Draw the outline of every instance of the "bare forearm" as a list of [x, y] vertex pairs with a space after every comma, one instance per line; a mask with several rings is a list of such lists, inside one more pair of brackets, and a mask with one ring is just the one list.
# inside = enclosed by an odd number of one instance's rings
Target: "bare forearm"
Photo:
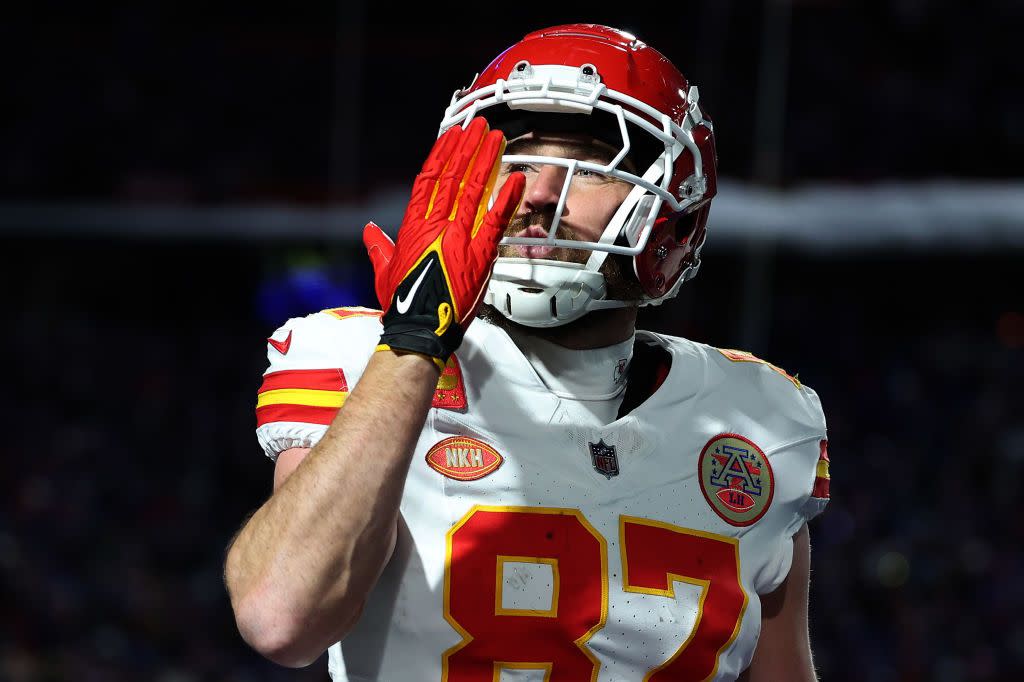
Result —
[[808, 604], [810, 569], [810, 546], [808, 529], [804, 524], [793, 537], [793, 556], [790, 572], [780, 586], [771, 593], [761, 596], [762, 627], [751, 665], [741, 680], [752, 682], [773, 682], [778, 679], [796, 682], [815, 682], [817, 678], [813, 664], [809, 638], [808, 617]]
[[[437, 377], [435, 365], [419, 356], [376, 353], [324, 437], [267, 502], [252, 517], [234, 541], [227, 558], [225, 576], [240, 628], [248, 641], [261, 649], [290, 648], [295, 639], [314, 643], [311, 650], [321, 651], [351, 626], [367, 593], [379, 576], [393, 546], [399, 504], [413, 449], [429, 408]], [[284, 663], [292, 654], [278, 654]]]

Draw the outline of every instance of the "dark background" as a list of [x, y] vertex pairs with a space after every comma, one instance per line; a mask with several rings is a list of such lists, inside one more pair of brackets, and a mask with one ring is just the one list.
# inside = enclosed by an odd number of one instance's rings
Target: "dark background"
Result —
[[[200, 202], [278, 199], [313, 202], [362, 195], [383, 185], [409, 182], [426, 154], [453, 91], [465, 85], [502, 49], [535, 28], [580, 20], [580, 11], [526, 11], [523, 6], [494, 6], [494, 14], [450, 7], [314, 2], [286, 8], [277, 4], [231, 3], [202, 6], [167, 1], [46, 10], [35, 4], [31, 21], [8, 21], [0, 31], [4, 47], [18, 55], [7, 71], [19, 96], [5, 103], [1, 140], [5, 161], [0, 196], [16, 199], [166, 200]], [[696, 85], [717, 126], [721, 168], [728, 177], [755, 178], [759, 147], [757, 115], [780, 94], [784, 100], [785, 153], [780, 176], [784, 182], [934, 177], [995, 178], [1018, 174], [1024, 140], [1024, 100], [1019, 91], [1024, 74], [1017, 41], [1024, 18], [1024, 4], [1014, 0], [961, 3], [918, 0], [848, 2], [826, 0], [774, 3], [709, 0], [638, 9], [593, 5], [591, 20], [628, 29], [670, 57]], [[787, 66], [782, 88], [765, 86], [760, 75], [781, 56]]]
[[[17, 10], [0, 27], [10, 96], [0, 109], [0, 215], [5, 313], [4, 471], [0, 488], [0, 680], [157, 680], [164, 682], [327, 679], [323, 662], [303, 671], [288, 671], [260, 659], [237, 636], [220, 576], [224, 547], [245, 516], [269, 494], [273, 469], [255, 441], [254, 396], [266, 364], [264, 339], [286, 318], [334, 305], [373, 303], [367, 266], [350, 224], [325, 238], [211, 232], [198, 237], [190, 224], [148, 229], [142, 217], [154, 205], [216, 211], [280, 203], [299, 213], [342, 207], [409, 184], [431, 143], [448, 98], [504, 47], [532, 29], [582, 17], [515, 6], [403, 8], [388, 4], [223, 5], [203, 7], [156, 2], [75, 8], [53, 5]], [[829, 420], [833, 502], [813, 526], [812, 641], [823, 681], [1024, 680], [1024, 532], [1019, 522], [1024, 444], [1021, 249], [986, 241], [968, 220], [956, 246], [937, 240], [824, 250], [784, 240], [716, 239], [714, 208], [702, 273], [669, 305], [645, 311], [644, 326], [725, 347], [743, 347], [791, 371], [819, 392]], [[709, 1], [591, 11], [584, 18], [629, 29], [668, 55], [696, 83], [714, 119], [723, 177], [784, 192], [829, 183], [868, 188], [893, 179], [911, 185], [939, 179], [1018, 187], [1024, 146], [1019, 2], [741, 2]], [[77, 218], [87, 207], [117, 218], [121, 227], [108, 230]], [[33, 214], [62, 209], [65, 224], [32, 221]]]

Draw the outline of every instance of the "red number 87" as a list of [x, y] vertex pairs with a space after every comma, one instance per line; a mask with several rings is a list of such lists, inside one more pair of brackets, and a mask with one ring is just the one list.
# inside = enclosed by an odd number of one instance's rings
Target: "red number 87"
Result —
[[[577, 509], [475, 506], [448, 533], [444, 596], [444, 616], [463, 640], [443, 654], [443, 682], [495, 682], [502, 668], [544, 669], [546, 682], [596, 681], [601, 663], [584, 645], [606, 623], [608, 606], [607, 542]], [[668, 660], [648, 671], [643, 681], [697, 682], [712, 678], [717, 669], [719, 654], [736, 638], [748, 598], [740, 583], [738, 540], [640, 518], [621, 516], [619, 526], [624, 590], [674, 598], [673, 580], [687, 582], [702, 587], [695, 626], [687, 639]], [[552, 565], [553, 583], [551, 608], [546, 611], [501, 609], [502, 562], [509, 559]]]

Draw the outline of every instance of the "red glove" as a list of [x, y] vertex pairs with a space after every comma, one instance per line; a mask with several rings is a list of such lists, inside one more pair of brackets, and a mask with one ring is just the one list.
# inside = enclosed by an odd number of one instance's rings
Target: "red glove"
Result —
[[497, 246], [522, 199], [525, 179], [521, 172], [510, 175], [489, 212], [486, 205], [493, 190], [506, 141], [501, 131], [490, 131], [485, 120], [477, 116], [464, 131], [459, 125], [449, 129], [437, 140], [413, 186], [410, 200], [395, 245], [372, 221], [364, 228], [363, 239], [375, 272], [375, 288], [384, 312], [382, 319], [384, 330], [377, 350], [406, 350], [431, 357], [442, 370], [449, 356], [458, 348], [484, 294], [497, 254]]

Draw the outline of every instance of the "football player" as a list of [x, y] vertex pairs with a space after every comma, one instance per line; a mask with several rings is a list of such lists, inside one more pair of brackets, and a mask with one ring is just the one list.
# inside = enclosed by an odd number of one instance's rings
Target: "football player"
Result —
[[694, 88], [665, 57], [630, 34], [596, 25], [566, 25], [534, 32], [501, 54], [467, 88], [456, 92], [413, 191], [395, 243], [371, 222], [363, 232], [382, 311], [340, 307], [289, 321], [269, 338], [269, 365], [257, 400], [257, 437], [275, 464], [274, 493], [241, 528], [228, 551], [225, 576], [241, 636], [262, 654], [286, 666], [306, 666], [327, 649], [333, 680], [403, 682], [718, 680], [791, 681], [815, 680], [807, 624], [809, 549], [806, 522], [822, 510], [829, 497], [825, 423], [816, 393], [752, 354], [634, 329], [637, 306], [663, 303], [696, 273], [717, 178], [713, 129]]

